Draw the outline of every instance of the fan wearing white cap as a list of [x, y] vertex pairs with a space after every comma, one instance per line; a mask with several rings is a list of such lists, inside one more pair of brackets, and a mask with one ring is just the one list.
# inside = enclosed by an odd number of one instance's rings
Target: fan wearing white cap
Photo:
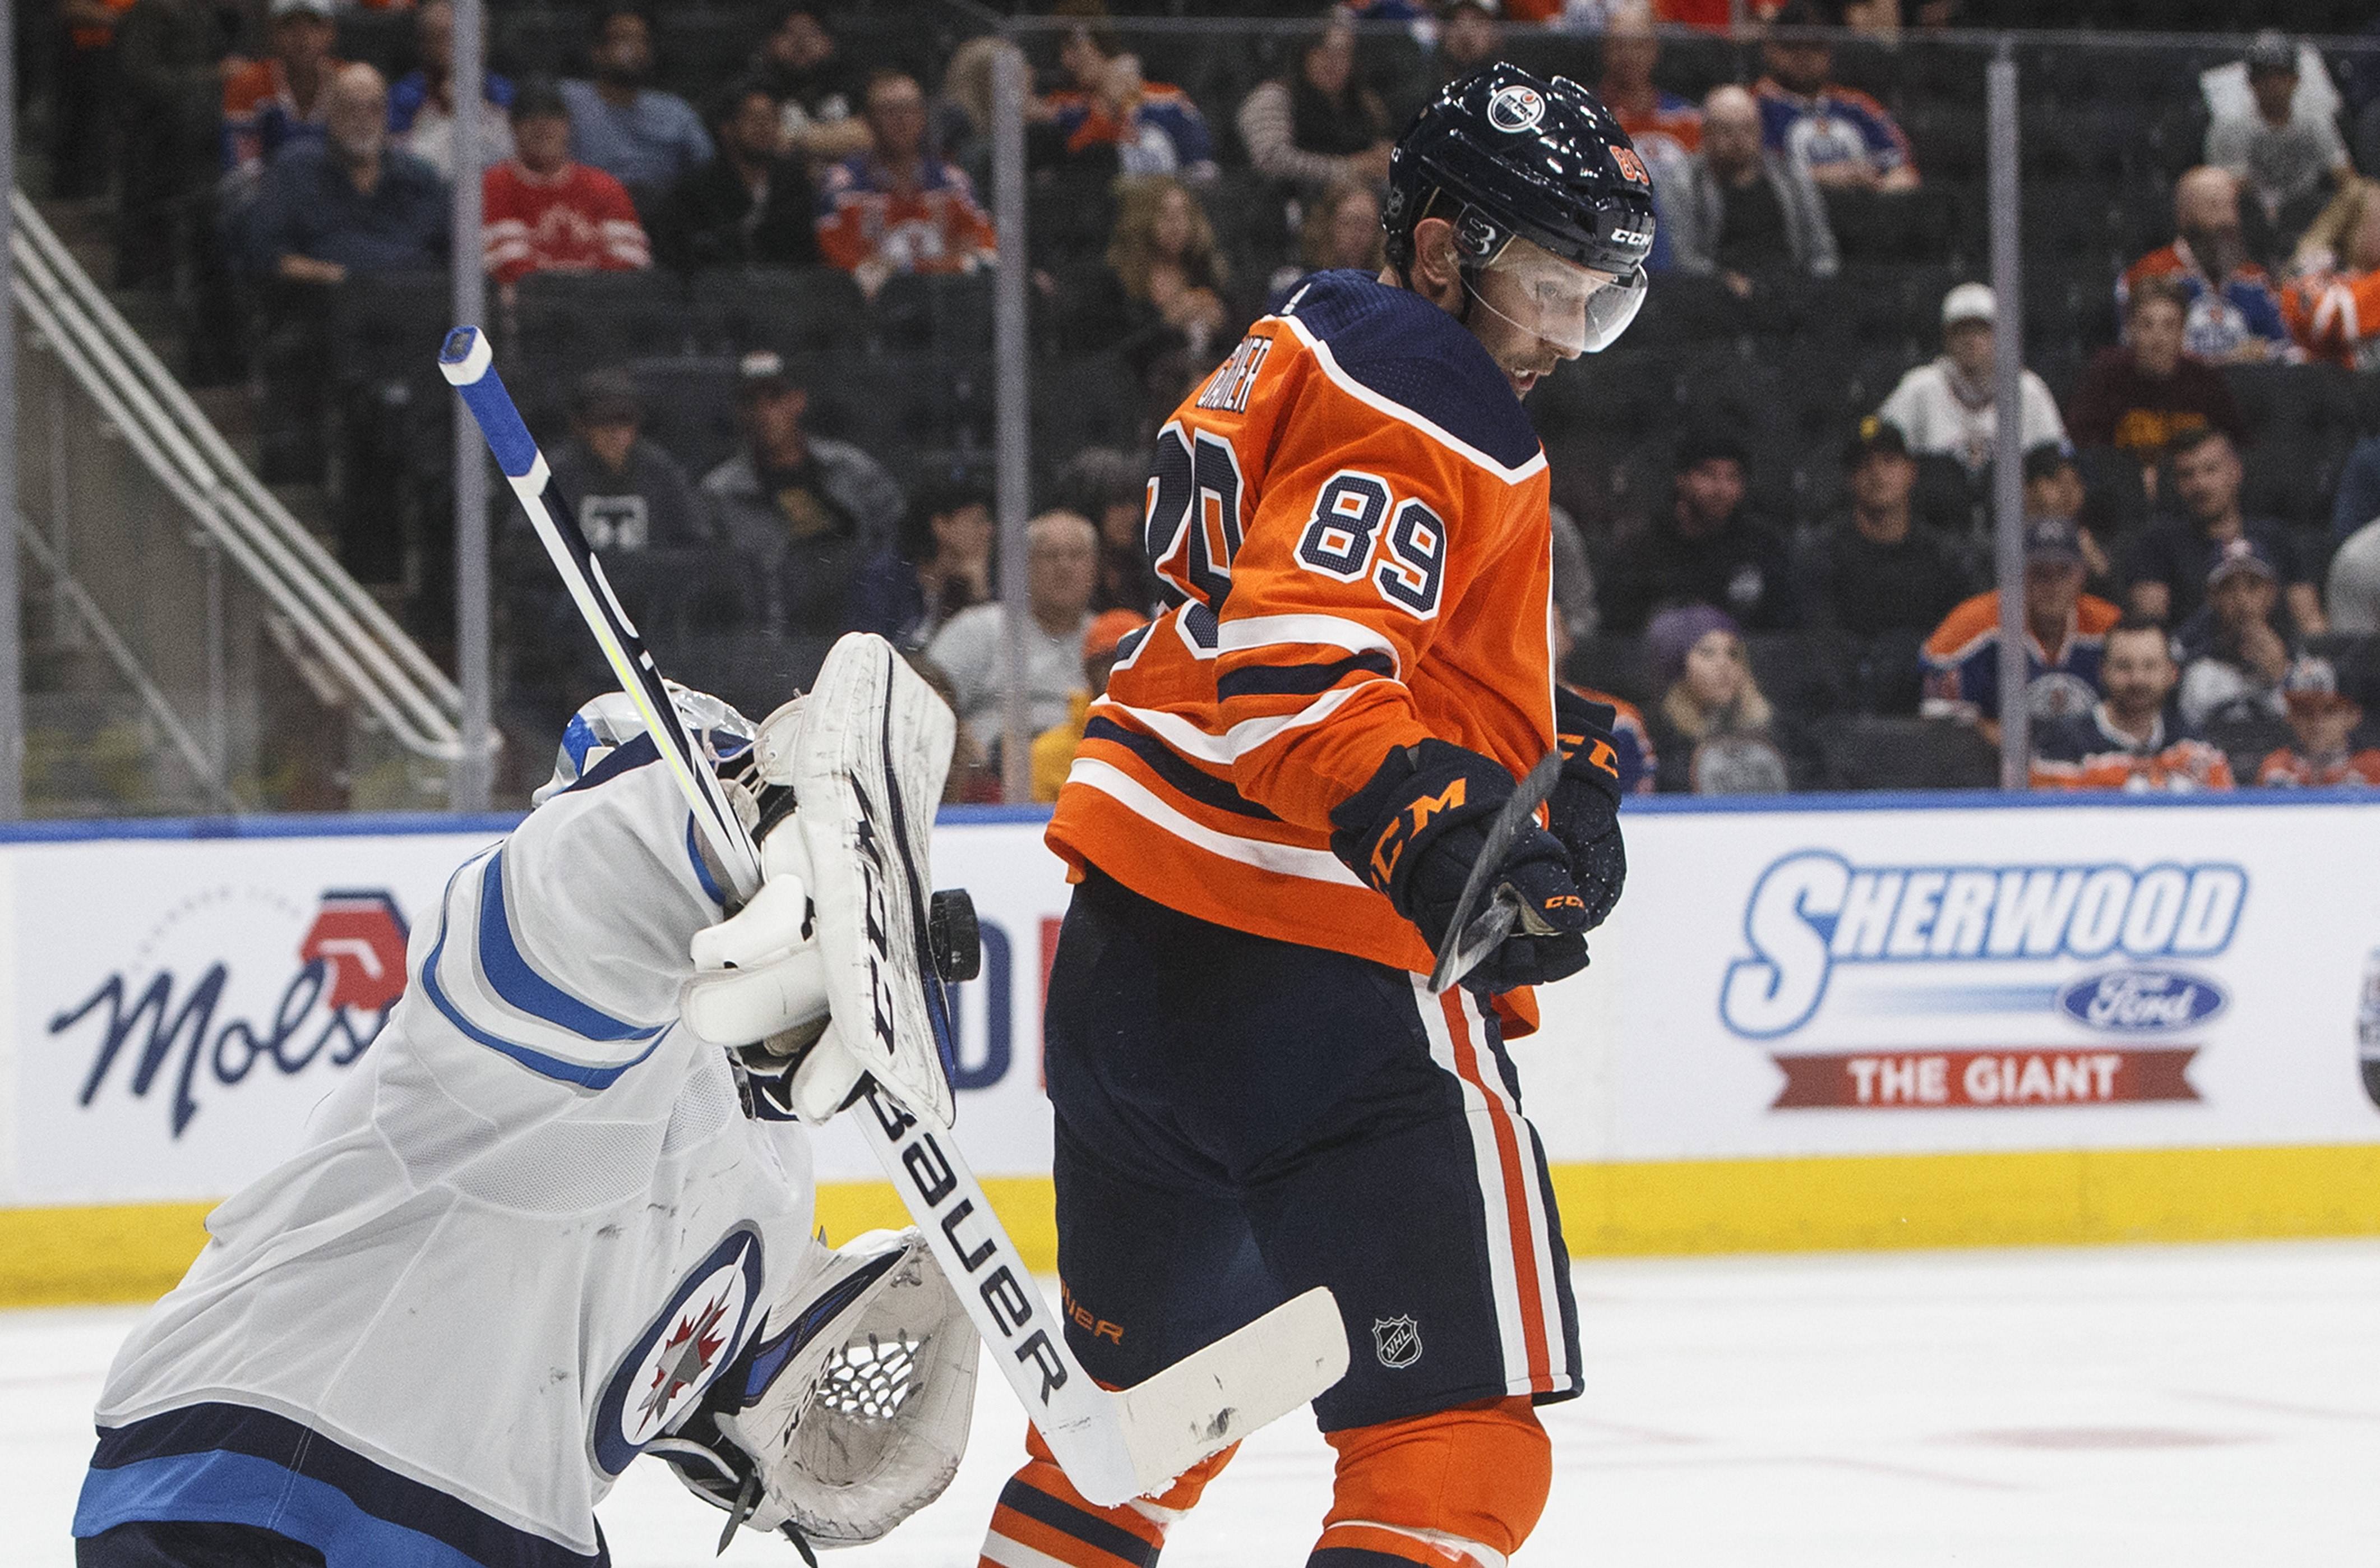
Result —
[[[1992, 289], [1979, 283], [1961, 283], [1949, 291], [1942, 305], [1944, 353], [1906, 373], [1877, 411], [1902, 431], [1914, 456], [1947, 455], [1958, 458], [1971, 474], [1978, 473], [1992, 460], [1997, 438], [1995, 320], [1997, 303]], [[2064, 444], [2067, 434], [2054, 398], [2040, 378], [2028, 369], [2022, 375], [2022, 444], [2027, 451], [2043, 443]]]

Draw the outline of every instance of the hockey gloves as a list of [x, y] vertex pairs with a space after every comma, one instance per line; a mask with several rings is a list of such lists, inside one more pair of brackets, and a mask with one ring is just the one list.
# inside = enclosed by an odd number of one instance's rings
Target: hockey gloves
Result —
[[[1370, 781], [1332, 812], [1334, 853], [1416, 927], [1434, 952], [1443, 945], [1463, 891], [1500, 807], [1515, 790], [1513, 776], [1492, 758], [1432, 738], [1390, 753]], [[1589, 903], [1572, 879], [1562, 841], [1533, 826], [1513, 840], [1488, 886], [1510, 885], [1522, 901], [1522, 922], [1512, 937], [1473, 970], [1468, 981], [1492, 992], [1560, 979], [1586, 966]]]
[[1612, 728], [1616, 714], [1609, 704], [1591, 701], [1558, 685], [1555, 709], [1557, 742], [1566, 760], [1548, 803], [1551, 828], [1567, 851], [1572, 876], [1587, 906], [1586, 930], [1602, 924], [1621, 896], [1626, 875], [1625, 851], [1617, 818], [1621, 795]]

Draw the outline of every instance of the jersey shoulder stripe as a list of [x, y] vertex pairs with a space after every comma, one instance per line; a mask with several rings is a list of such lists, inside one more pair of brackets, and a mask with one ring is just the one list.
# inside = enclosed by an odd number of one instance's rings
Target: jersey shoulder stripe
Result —
[[1997, 638], [1999, 621], [1998, 595], [1994, 590], [1972, 597], [1954, 607], [1927, 639], [1923, 652], [1928, 662], [1937, 666], [1957, 664], [1971, 656], [1978, 647]]
[[574, 996], [537, 972], [521, 951], [513, 931], [504, 891], [504, 853], [500, 850], [489, 858], [482, 879], [479, 930], [479, 954], [481, 972], [498, 998], [521, 1012], [594, 1041], [647, 1040], [662, 1032], [662, 1026], [643, 1028], [607, 1015]]
[[1479, 341], [1457, 319], [1407, 290], [1389, 286], [1358, 271], [1318, 272], [1305, 279], [1278, 314], [1292, 324], [1333, 380], [1371, 406], [1418, 428], [1512, 482], [1519, 482], [1544, 466], [1538, 437], [1502, 373]]

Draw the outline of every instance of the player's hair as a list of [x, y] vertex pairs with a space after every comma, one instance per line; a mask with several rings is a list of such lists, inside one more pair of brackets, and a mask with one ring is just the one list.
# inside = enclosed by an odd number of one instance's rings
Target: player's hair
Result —
[[1220, 290], [1228, 279], [1227, 263], [1217, 249], [1212, 225], [1196, 193], [1173, 176], [1160, 175], [1119, 181], [1117, 215], [1105, 260], [1131, 298], [1146, 302], [1149, 298], [1149, 273], [1157, 260], [1154, 237], [1159, 215], [1168, 193], [1181, 191], [1189, 215], [1189, 235], [1180, 261], [1186, 284]]
[[2154, 274], [2143, 278], [2131, 286], [2125, 311], [2127, 321], [2147, 303], [2160, 301], [2170, 304], [2186, 315], [2189, 305], [2189, 295], [2179, 278], [2167, 274]]

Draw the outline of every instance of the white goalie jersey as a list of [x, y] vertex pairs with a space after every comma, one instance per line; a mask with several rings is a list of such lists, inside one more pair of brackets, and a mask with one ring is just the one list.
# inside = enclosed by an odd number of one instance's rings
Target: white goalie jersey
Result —
[[183, 1282], [130, 1335], [111, 1370], [97, 1413], [102, 1438], [74, 1525], [79, 1538], [133, 1520], [200, 1519], [255, 1525], [317, 1547], [332, 1563], [593, 1564], [602, 1556], [592, 1511], [623, 1469], [689, 1410], [760, 1331], [771, 1302], [817, 1263], [806, 1142], [800, 1127], [749, 1113], [727, 1056], [678, 1024], [691, 936], [722, 918], [721, 892], [695, 846], [688, 811], [648, 739], [625, 744], [452, 878], [439, 916], [413, 931], [407, 991], [372, 1050], [313, 1114], [300, 1152], [209, 1217], [211, 1241]]

